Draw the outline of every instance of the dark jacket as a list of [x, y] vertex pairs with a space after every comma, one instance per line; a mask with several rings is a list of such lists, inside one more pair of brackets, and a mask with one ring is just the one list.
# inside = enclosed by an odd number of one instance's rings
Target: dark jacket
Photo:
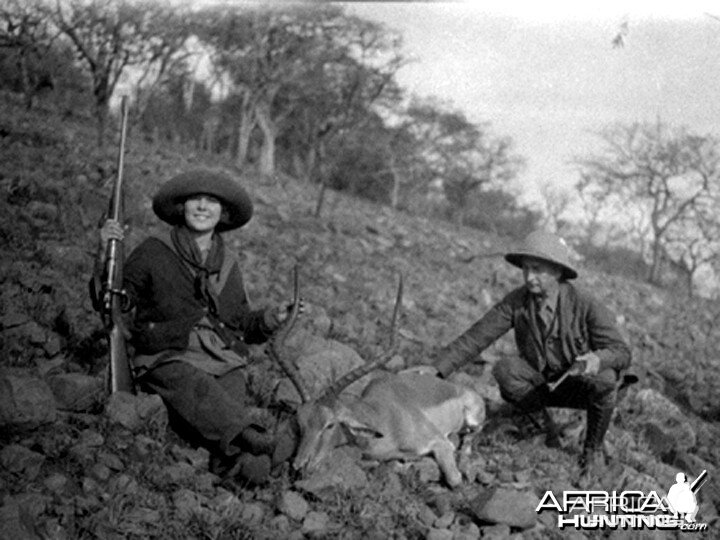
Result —
[[[188, 346], [188, 338], [191, 330], [204, 316], [208, 316], [208, 307], [200, 294], [196, 294], [193, 274], [172, 249], [169, 242], [152, 237], [143, 242], [129, 255], [124, 268], [124, 287], [135, 310], [134, 324], [131, 329], [132, 341], [137, 354], [153, 354], [168, 349], [182, 350]], [[238, 260], [226, 248], [221, 275], [211, 278], [211, 283], [216, 286], [219, 300], [216, 329], [226, 343], [240, 354], [247, 354], [245, 343], [261, 343], [267, 340], [272, 331], [265, 323], [263, 310], [251, 310], [246, 295]]]
[[[514, 329], [515, 339], [520, 356], [541, 373], [545, 371], [544, 345], [535, 321], [534, 300], [525, 286], [521, 286], [508, 294], [468, 330], [438, 353], [435, 365], [441, 375], [445, 376], [470, 361], [481, 362], [480, 353], [511, 329]], [[577, 289], [569, 283], [564, 282], [560, 284], [558, 314], [560, 349], [562, 353], [562, 372], [569, 367], [577, 356], [593, 351], [600, 359], [600, 370], [611, 368], [619, 373], [630, 365], [631, 351], [617, 329], [613, 315], [590, 295]]]

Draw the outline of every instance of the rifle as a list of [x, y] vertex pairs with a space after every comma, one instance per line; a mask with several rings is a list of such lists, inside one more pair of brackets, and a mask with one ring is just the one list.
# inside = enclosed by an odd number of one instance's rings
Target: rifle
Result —
[[[107, 390], [110, 394], [120, 391], [133, 392], [133, 381], [125, 342], [127, 331], [122, 316], [126, 295], [122, 288], [123, 278], [123, 264], [124, 260], [122, 240], [110, 239], [108, 243], [105, 258], [105, 281], [103, 289], [102, 308], [103, 321], [108, 334], [110, 353], [110, 358], [107, 382]], [[117, 173], [109, 206], [109, 218], [122, 223], [123, 219], [123, 202], [122, 191], [125, 147], [128, 111], [127, 104], [127, 97], [123, 95], [121, 103], [121, 125], [120, 142], [117, 161]]]

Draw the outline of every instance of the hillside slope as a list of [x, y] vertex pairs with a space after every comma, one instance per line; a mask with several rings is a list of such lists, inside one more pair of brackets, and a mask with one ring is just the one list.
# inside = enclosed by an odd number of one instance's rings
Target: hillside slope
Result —
[[[524, 538], [565, 537], [546, 513], [528, 523], [499, 519], [478, 511], [493, 494], [508, 493], [512, 503], [571, 488], [667, 490], [679, 469], [693, 477], [706, 468], [710, 479], [702, 491], [699, 520], [714, 524], [720, 503], [715, 464], [720, 461], [720, 397], [717, 393], [720, 338], [715, 305], [674, 298], [671, 292], [586, 270], [578, 281], [613, 309], [633, 349], [634, 367], [641, 378], [620, 406], [608, 436], [607, 449], [612, 461], [606, 476], [581, 487], [575, 465], [581, 437], [581, 415], [557, 411], [566, 431], [564, 450], [545, 449], [541, 435], [522, 419], [489, 418], [487, 429], [477, 437], [463, 468], [471, 478], [463, 489], [452, 493], [441, 486], [427, 462], [415, 468], [363, 465], [368, 482], [331, 489], [330, 494], [298, 491], [285, 476], [267, 489], [248, 490], [223, 484], [203, 470], [208, 457], [167, 432], [162, 407], [149, 398], [130, 403], [141, 419], [134, 423], [107, 406], [98, 387], [106, 359], [100, 324], [87, 299], [86, 286], [92, 269], [97, 223], [107, 203], [115, 159], [113, 147], [99, 152], [92, 141], [92, 129], [83, 118], [59, 118], [50, 111], [23, 112], [16, 95], [7, 94], [0, 101], [0, 304], [0, 366], [4, 388], [34, 393], [32, 380], [49, 382], [56, 400], [43, 415], [34, 401], [35, 417], [3, 427], [0, 457], [0, 530], [17, 532], [12, 538], [160, 537], [217, 538], [321, 537], [472, 538], [517, 534]], [[257, 211], [249, 226], [227, 235], [231, 245], [241, 253], [251, 300], [257, 304], [289, 298], [291, 267], [299, 264], [302, 292], [310, 313], [330, 317], [329, 336], [356, 349], [366, 359], [385, 345], [398, 271], [405, 277], [404, 307], [399, 330], [400, 355], [405, 365], [421, 364], [433, 349], [453, 339], [518, 283], [521, 275], [499, 256], [509, 243], [484, 232], [389, 210], [332, 192], [321, 219], [312, 218], [316, 188], [285, 177], [261, 178], [243, 174]], [[183, 148], [151, 146], [134, 132], [127, 147], [127, 184], [128, 246], [162, 226], [150, 211], [150, 196], [159, 184], [190, 165], [218, 163], [218, 156], [202, 156]], [[488, 369], [474, 368], [472, 373], [494, 412], [500, 405]], [[488, 363], [514, 350], [509, 336], [485, 353]], [[73, 374], [72, 384], [85, 385], [79, 394], [59, 387], [62, 374]], [[84, 397], [85, 402], [58, 405], [62, 392]]]

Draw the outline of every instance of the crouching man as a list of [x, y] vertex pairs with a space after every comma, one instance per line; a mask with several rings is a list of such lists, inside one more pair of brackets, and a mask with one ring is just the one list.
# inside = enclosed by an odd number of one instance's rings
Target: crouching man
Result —
[[557, 432], [546, 407], [561, 407], [587, 410], [586, 436], [579, 464], [584, 475], [592, 467], [603, 463], [602, 444], [616, 403], [619, 384], [631, 360], [630, 350], [618, 331], [613, 315], [591, 295], [578, 289], [569, 282], [577, 276], [564, 241], [552, 234], [538, 230], [528, 236], [520, 249], [506, 254], [505, 261], [522, 269], [524, 284], [509, 293], [484, 316], [457, 339], [439, 351], [435, 365], [439, 376], [444, 377], [469, 362], [480, 362], [480, 353], [513, 328], [519, 355], [503, 358], [494, 365], [493, 374], [499, 385], [502, 398], [526, 412], [542, 411], [547, 424], [548, 446], [560, 445]]

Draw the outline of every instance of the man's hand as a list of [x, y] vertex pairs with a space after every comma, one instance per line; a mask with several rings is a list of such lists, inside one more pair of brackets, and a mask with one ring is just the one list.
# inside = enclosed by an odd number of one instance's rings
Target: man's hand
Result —
[[576, 358], [576, 362], [581, 362], [585, 364], [585, 369], [579, 373], [581, 374], [586, 375], [594, 375], [598, 373], [600, 369], [600, 360], [598, 356], [593, 352], [588, 352], [588, 353], [581, 355]]

